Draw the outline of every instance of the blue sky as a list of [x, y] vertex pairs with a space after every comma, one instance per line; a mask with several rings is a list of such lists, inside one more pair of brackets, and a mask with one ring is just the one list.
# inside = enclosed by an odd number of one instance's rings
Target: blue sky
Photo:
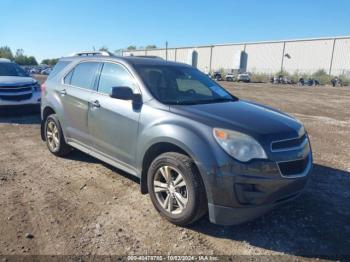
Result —
[[107, 46], [111, 51], [131, 45], [142, 46], [153, 44], [162, 47], [167, 39], [170, 47], [222, 43], [319, 37], [330, 36], [350, 35], [350, 1], [346, 0], [227, 0], [208, 1], [174, 0], [136, 0], [130, 1], [102, 0], [0, 0], [0, 46], [7, 45], [13, 49], [22, 48], [27, 55], [33, 55], [40, 61], [44, 58], [61, 57], [80, 50], [91, 50], [93, 46], [98, 47]]

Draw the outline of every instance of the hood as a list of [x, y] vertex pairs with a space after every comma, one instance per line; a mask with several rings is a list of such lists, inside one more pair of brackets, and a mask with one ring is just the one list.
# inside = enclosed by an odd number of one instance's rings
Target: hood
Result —
[[245, 133], [250, 135], [258, 140], [272, 141], [297, 137], [302, 128], [302, 124], [294, 118], [284, 113], [268, 107], [246, 101], [238, 100], [240, 101], [209, 104], [205, 104], [185, 106], [171, 106], [170, 110], [194, 120], [205, 124], [209, 126], [233, 130]]
[[27, 77], [9, 76], [0, 76], [0, 87], [3, 86], [21, 86], [33, 84], [37, 83], [37, 81], [31, 77]]

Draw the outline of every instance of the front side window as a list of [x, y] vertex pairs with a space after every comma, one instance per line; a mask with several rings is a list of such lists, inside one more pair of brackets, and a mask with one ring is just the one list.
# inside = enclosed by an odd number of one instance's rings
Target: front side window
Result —
[[14, 63], [8, 62], [0, 62], [0, 76], [13, 76], [24, 77], [28, 77], [28, 74], [18, 65]]
[[104, 63], [103, 67], [101, 71], [98, 88], [98, 92], [106, 94], [111, 94], [112, 88], [115, 87], [129, 87], [134, 90], [135, 86], [135, 83], [133, 78], [127, 70], [122, 66], [118, 64], [110, 63]]
[[78, 87], [93, 90], [94, 88], [94, 84], [96, 77], [101, 65], [101, 63], [95, 62], [84, 62], [79, 64], [65, 77], [64, 82], [67, 84]]
[[182, 105], [213, 103], [217, 103], [237, 100], [237, 98], [233, 96], [206, 75], [194, 68], [182, 66], [164, 65], [144, 65], [140, 64], [135, 66], [136, 69], [149, 90], [156, 99], [165, 104], [184, 104]]

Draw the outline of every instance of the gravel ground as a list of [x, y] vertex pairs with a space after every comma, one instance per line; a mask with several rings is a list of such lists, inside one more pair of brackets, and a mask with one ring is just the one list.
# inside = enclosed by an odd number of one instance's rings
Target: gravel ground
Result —
[[77, 151], [65, 158], [58, 158], [49, 153], [44, 142], [40, 140], [39, 129], [40, 118], [38, 114], [27, 114], [1, 109], [0, 126], [0, 255], [129, 255], [133, 254], [152, 255], [160, 254], [189, 255], [203, 254], [210, 255], [268, 255], [267, 260], [274, 260], [278, 261], [282, 258], [294, 260], [306, 260], [317, 258], [335, 259], [335, 255], [350, 255], [350, 88], [304, 88], [281, 86], [272, 86], [268, 84], [221, 83], [239, 98], [257, 101], [290, 113], [303, 121], [310, 135], [314, 153], [315, 166], [309, 186], [305, 193], [297, 199], [249, 223], [227, 227], [210, 224], [207, 216], [191, 227], [183, 228], [170, 224], [159, 216], [153, 207], [148, 196], [140, 194], [138, 180], [123, 172]]

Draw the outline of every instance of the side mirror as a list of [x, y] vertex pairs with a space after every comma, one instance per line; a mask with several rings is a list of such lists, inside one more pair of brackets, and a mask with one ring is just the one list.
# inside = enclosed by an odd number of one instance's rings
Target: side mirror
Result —
[[121, 87], [113, 87], [112, 90], [110, 97], [123, 100], [133, 100], [134, 96], [132, 89], [129, 87], [125, 87], [119, 86]]

